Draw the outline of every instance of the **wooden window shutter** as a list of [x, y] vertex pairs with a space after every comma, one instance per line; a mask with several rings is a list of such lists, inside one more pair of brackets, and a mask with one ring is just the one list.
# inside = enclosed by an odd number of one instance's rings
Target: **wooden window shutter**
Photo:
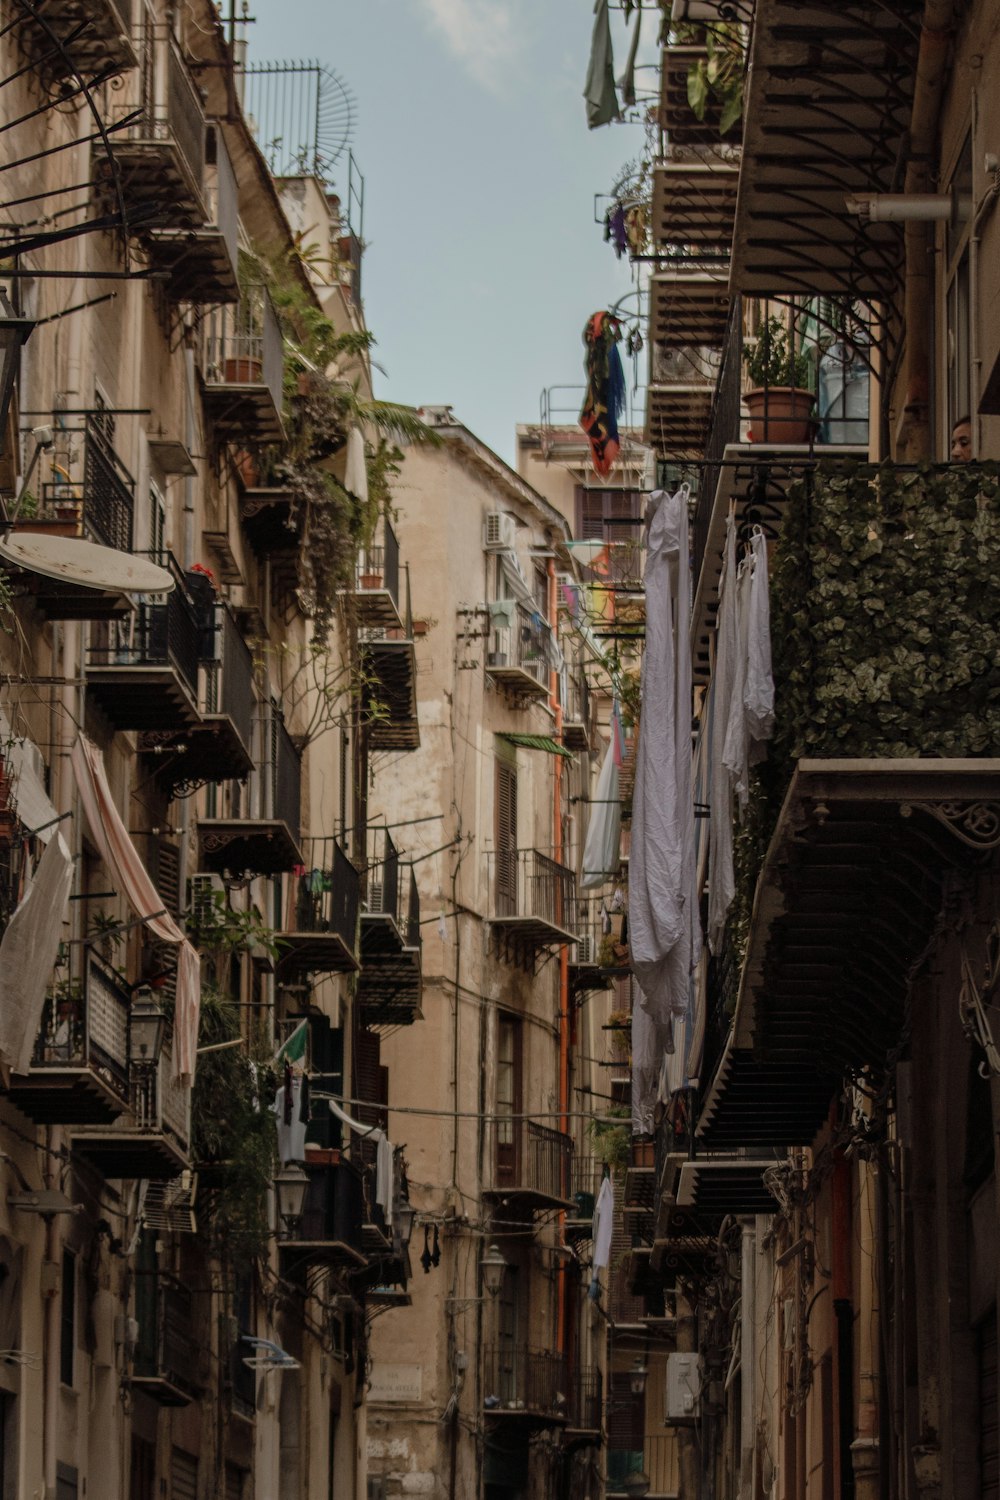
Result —
[[579, 540], [604, 540], [604, 508], [603, 501], [604, 491], [594, 490], [579, 485], [576, 491], [576, 535]]
[[517, 849], [517, 770], [497, 760], [496, 767], [495, 832], [495, 846], [498, 851], [512, 851]]

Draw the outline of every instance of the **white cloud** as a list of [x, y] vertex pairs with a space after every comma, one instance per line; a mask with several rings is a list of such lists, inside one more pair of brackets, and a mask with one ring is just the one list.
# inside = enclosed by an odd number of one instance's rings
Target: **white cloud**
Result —
[[444, 41], [455, 58], [479, 84], [497, 94], [504, 92], [510, 76], [507, 70], [514, 64], [520, 51], [521, 37], [515, 5], [506, 0], [417, 0], [426, 22]]

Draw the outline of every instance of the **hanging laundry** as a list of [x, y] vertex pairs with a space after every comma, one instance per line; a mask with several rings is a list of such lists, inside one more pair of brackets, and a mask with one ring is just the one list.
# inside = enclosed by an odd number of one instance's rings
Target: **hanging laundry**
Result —
[[[637, 56], [640, 38], [642, 15], [641, 6], [637, 6], [633, 33], [624, 73], [619, 80], [623, 104], [630, 107], [636, 105], [635, 76]], [[628, 21], [632, 6], [625, 0], [624, 10]]]
[[720, 585], [716, 640], [716, 662], [707, 708], [709, 719], [711, 766], [710, 797], [708, 939], [711, 952], [716, 955], [720, 951], [727, 913], [735, 892], [732, 815], [732, 781], [724, 759], [724, 751], [737, 649], [736, 578], [736, 528], [731, 513], [727, 521]]
[[764, 743], [772, 736], [774, 725], [774, 689], [771, 656], [769, 592], [766, 538], [761, 528], [756, 525], [751, 536], [752, 573], [748, 607], [747, 666], [744, 692], [744, 707], [747, 721], [751, 764], [759, 762], [764, 756]]
[[609, 475], [620, 450], [618, 420], [624, 414], [626, 403], [626, 388], [623, 368], [617, 346], [621, 336], [621, 322], [605, 310], [592, 315], [585, 327], [583, 336], [586, 352], [584, 364], [587, 377], [587, 387], [579, 422], [590, 441], [593, 468], [601, 478]]
[[290, 1068], [286, 1067], [282, 1085], [277, 1090], [273, 1108], [276, 1119], [278, 1152], [282, 1165], [294, 1162], [304, 1162], [306, 1155], [306, 1139], [308, 1116], [308, 1092], [306, 1092], [306, 1114], [302, 1108], [302, 1089], [308, 1088], [303, 1074], [293, 1074]]
[[605, 1175], [598, 1194], [593, 1215], [593, 1255], [592, 1264], [595, 1271], [605, 1268], [609, 1265], [614, 1222], [614, 1190], [610, 1175]]
[[348, 433], [346, 445], [346, 460], [344, 484], [345, 489], [357, 499], [363, 511], [368, 502], [368, 489], [367, 468], [364, 439], [359, 427], [353, 426]]
[[651, 496], [644, 581], [647, 607], [646, 648], [642, 665], [642, 723], [637, 746], [630, 865], [630, 925], [632, 966], [642, 994], [633, 1014], [633, 1120], [641, 1130], [649, 1130], [661, 1055], [673, 1047], [673, 1019], [688, 1014], [691, 972], [701, 937], [695, 886], [691, 713], [690, 593], [687, 485], [671, 496], [659, 490]]
[[16, 1073], [27, 1073], [39, 1032], [43, 1009], [68, 911], [74, 864], [63, 837], [58, 831], [46, 846], [33, 879], [27, 876], [25, 893], [9, 922], [0, 942], [0, 1055], [6, 1065]]
[[584, 90], [588, 128], [593, 129], [618, 118], [620, 112], [615, 88], [613, 51], [610, 25], [609, 0], [596, 0], [594, 7], [595, 20], [592, 37], [591, 52]]
[[582, 860], [580, 889], [588, 889], [600, 886], [617, 871], [620, 860], [620, 840], [621, 806], [619, 798], [619, 763], [616, 759], [616, 743], [613, 732], [598, 779], [591, 810]]
[[765, 757], [765, 743], [773, 731], [773, 685], [771, 661], [766, 543], [762, 530], [757, 526], [751, 539], [750, 551], [740, 567], [736, 587], [736, 622], [737, 640], [723, 756], [741, 812], [746, 808], [749, 795], [749, 768]]
[[626, 218], [625, 211], [621, 204], [616, 204], [608, 216], [609, 237], [614, 246], [616, 256], [619, 260], [627, 249], [628, 243], [626, 228]]
[[131, 908], [155, 936], [178, 950], [172, 1065], [173, 1079], [182, 1085], [192, 1084], [195, 1068], [200, 1013], [201, 963], [199, 954], [164, 907], [118, 811], [107, 780], [102, 753], [90, 739], [79, 734], [70, 758], [91, 835], [114, 883], [124, 894]]

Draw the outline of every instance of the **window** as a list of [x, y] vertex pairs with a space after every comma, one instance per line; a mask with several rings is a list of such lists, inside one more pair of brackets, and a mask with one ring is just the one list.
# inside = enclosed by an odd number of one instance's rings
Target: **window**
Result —
[[166, 512], [163, 497], [155, 483], [151, 482], [149, 498], [149, 549], [155, 560], [162, 561], [165, 550], [166, 524]]
[[131, 1459], [129, 1500], [154, 1500], [155, 1472], [155, 1445], [133, 1436], [131, 1446]]
[[75, 1359], [76, 1296], [76, 1257], [72, 1251], [64, 1249], [62, 1261], [60, 1348], [60, 1379], [64, 1385], [70, 1386], [74, 1385]]
[[520, 1018], [513, 1016], [500, 1014], [497, 1025], [496, 1109], [496, 1186], [516, 1185], [518, 1176], [518, 1151], [522, 1094], [522, 1034]]
[[171, 1500], [198, 1500], [198, 1458], [174, 1446], [172, 1451], [171, 1466]]
[[627, 524], [629, 520], [641, 522], [643, 497], [640, 491], [616, 489], [601, 489], [578, 486], [576, 492], [576, 518], [575, 532], [577, 540], [607, 540], [626, 539], [634, 529]]

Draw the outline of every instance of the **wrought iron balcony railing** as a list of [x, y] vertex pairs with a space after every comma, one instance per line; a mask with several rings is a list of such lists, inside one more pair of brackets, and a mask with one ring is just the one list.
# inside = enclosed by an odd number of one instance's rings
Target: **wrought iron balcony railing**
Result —
[[575, 914], [575, 878], [571, 869], [537, 850], [511, 850], [494, 850], [489, 856], [489, 904], [490, 920], [499, 927], [542, 946], [573, 941]]
[[400, 610], [400, 553], [398, 540], [388, 519], [383, 517], [371, 543], [360, 550], [355, 569], [355, 608], [359, 624], [369, 627], [381, 624], [392, 628], [402, 626], [403, 620]]
[[197, 225], [205, 222], [203, 191], [206, 161], [206, 121], [203, 101], [175, 38], [153, 39], [147, 31], [144, 43], [146, 65], [132, 75], [141, 92], [126, 96], [113, 107], [110, 146], [118, 164], [127, 202], [141, 217], [141, 227], [151, 227], [169, 217]]
[[493, 1180], [489, 1192], [491, 1196], [503, 1198], [517, 1197], [543, 1205], [570, 1205], [573, 1141], [569, 1135], [529, 1121], [498, 1117], [494, 1127]]
[[387, 828], [373, 827], [367, 831], [367, 866], [364, 907], [365, 914], [373, 917], [389, 919], [400, 927], [400, 860], [397, 848]]
[[279, 968], [281, 973], [350, 971], [357, 968], [358, 918], [360, 903], [360, 875], [336, 840], [332, 838], [312, 838], [301, 841], [306, 870], [297, 879], [294, 890], [294, 909], [280, 935], [281, 949]]
[[19, 1108], [37, 1122], [68, 1123], [112, 1120], [128, 1107], [130, 1095], [129, 1066], [129, 991], [118, 975], [91, 952], [77, 969], [58, 981], [45, 1001], [40, 1029], [27, 1076], [14, 1075], [10, 1091]]
[[198, 610], [177, 561], [170, 554], [156, 553], [146, 554], [171, 573], [175, 585], [168, 594], [143, 596], [131, 618], [124, 622], [103, 624], [93, 632], [87, 656], [88, 692], [117, 730], [169, 730], [195, 723], [198, 717], [198, 678], [201, 644]]
[[489, 1346], [484, 1349], [483, 1366], [484, 1410], [507, 1413], [520, 1412], [526, 1415], [562, 1423], [568, 1415], [567, 1378], [567, 1364], [565, 1355], [545, 1350], [538, 1350], [513, 1341]]
[[17, 40], [42, 77], [49, 79], [70, 79], [76, 74], [88, 79], [108, 79], [136, 65], [136, 55], [131, 41], [136, 0], [91, 0], [84, 10], [79, 0], [49, 0], [44, 9], [20, 8], [11, 25]]
[[308, 1147], [305, 1167], [309, 1180], [301, 1217], [290, 1229], [282, 1232], [279, 1241], [283, 1272], [292, 1275], [318, 1263], [341, 1265], [356, 1269], [366, 1265], [362, 1247], [364, 1213], [363, 1168], [342, 1156], [340, 1150]]
[[226, 440], [260, 442], [279, 440], [283, 435], [283, 352], [280, 326], [268, 290], [263, 284], [246, 286], [239, 302], [211, 308], [206, 316], [202, 352], [202, 369], [206, 402], [217, 433]]
[[197, 1396], [199, 1389], [192, 1353], [199, 1343], [194, 1312], [194, 1294], [179, 1282], [158, 1273], [140, 1273], [136, 1278], [136, 1311], [139, 1334], [136, 1347], [133, 1383], [162, 1405], [171, 1406], [185, 1405]]
[[[135, 482], [94, 420], [89, 417], [86, 422], [82, 495], [82, 520], [84, 531], [99, 543], [124, 551], [131, 551], [132, 544]], [[46, 487], [45, 496], [53, 507], [78, 503], [74, 487], [54, 486]]]
[[530, 698], [544, 697], [548, 692], [550, 666], [546, 651], [546, 635], [540, 624], [523, 606], [513, 601], [504, 600], [493, 603], [486, 651], [485, 668], [488, 676], [505, 687]]

